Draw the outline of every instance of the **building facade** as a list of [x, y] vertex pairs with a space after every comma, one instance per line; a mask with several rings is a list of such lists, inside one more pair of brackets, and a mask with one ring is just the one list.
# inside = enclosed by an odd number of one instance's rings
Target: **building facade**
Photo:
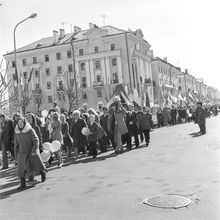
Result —
[[161, 107], [170, 106], [178, 103], [179, 85], [179, 80], [178, 76], [180, 72], [180, 69], [167, 62], [167, 58], [162, 59], [158, 57], [156, 57], [156, 58], [152, 60], [152, 71], [154, 90], [155, 104], [159, 105]]
[[[117, 84], [122, 84], [127, 94], [131, 101], [135, 101], [140, 104], [145, 104], [146, 95], [152, 105], [154, 100], [153, 93], [151, 62], [153, 55], [150, 44], [145, 40], [142, 31], [139, 29], [135, 31], [126, 31], [110, 26], [98, 27], [90, 23], [90, 28], [87, 30], [82, 30], [75, 26], [74, 33], [66, 34], [62, 28], [59, 33], [53, 30], [53, 36], [36, 41], [17, 50], [17, 66], [19, 78], [22, 86], [21, 91], [30, 99], [26, 107], [30, 111], [37, 112], [46, 109], [50, 109], [53, 101], [57, 101], [59, 106], [69, 110], [70, 106], [70, 98], [75, 100], [76, 96], [79, 105], [85, 102], [91, 107], [96, 108], [98, 102], [102, 101], [105, 105], [110, 99]], [[8, 68], [7, 72], [8, 80], [15, 78], [15, 67], [14, 52], [4, 55]], [[17, 107], [15, 102], [10, 104], [10, 108], [13, 113]], [[17, 86], [15, 80], [14, 81], [13, 88]]]

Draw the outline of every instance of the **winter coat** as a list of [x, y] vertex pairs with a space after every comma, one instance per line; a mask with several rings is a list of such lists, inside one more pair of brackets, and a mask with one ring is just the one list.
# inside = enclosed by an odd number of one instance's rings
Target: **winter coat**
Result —
[[42, 129], [42, 141], [43, 143], [47, 142], [51, 142], [51, 139], [49, 130], [47, 125], [45, 123], [44, 127], [43, 125], [41, 131]]
[[[15, 131], [15, 136], [14, 140], [15, 140], [14, 146], [15, 154], [17, 160], [18, 170], [18, 176], [23, 178], [26, 170], [28, 176], [32, 175], [34, 170], [38, 172], [42, 170], [46, 170], [46, 169], [40, 157], [39, 152], [39, 141], [36, 133], [33, 128], [31, 128], [30, 124], [27, 123], [21, 132], [20, 129], [19, 131], [18, 126], [16, 126]], [[32, 156], [33, 152], [36, 155]]]
[[86, 121], [84, 119], [80, 118], [77, 121], [77, 123], [73, 118], [72, 122], [70, 134], [73, 139], [74, 145], [77, 148], [79, 148], [87, 145], [87, 140], [86, 136], [84, 136], [81, 132], [83, 127], [87, 127]]
[[63, 143], [63, 137], [61, 131], [61, 122], [59, 121], [53, 121], [51, 124], [52, 130], [53, 128], [52, 135], [52, 141], [58, 140], [56, 141], [59, 141], [62, 145]]
[[100, 123], [101, 127], [106, 131], [104, 132], [108, 132], [108, 115], [105, 116], [104, 113], [101, 117], [100, 115]]
[[65, 146], [73, 147], [72, 146], [73, 142], [71, 137], [69, 133], [69, 126], [67, 122], [63, 122], [61, 125], [61, 129], [63, 137], [64, 145]]
[[3, 142], [6, 149], [7, 150], [11, 150], [13, 149], [14, 135], [14, 130], [13, 121], [7, 118], [5, 120], [4, 126], [2, 123], [2, 132], [0, 140], [0, 146]]
[[39, 148], [42, 148], [42, 144], [43, 144], [41, 131], [38, 125], [36, 124], [32, 124], [31, 127], [33, 128], [37, 135], [39, 140]]
[[204, 109], [205, 108], [198, 108], [196, 112], [196, 120], [197, 118], [196, 122], [199, 124], [205, 124], [206, 122], [206, 113]]
[[140, 115], [140, 128], [142, 131], [148, 129], [150, 130], [151, 129], [152, 121], [152, 115], [149, 113], [144, 113]]
[[138, 133], [139, 127], [138, 128], [139, 122], [139, 118], [137, 117], [139, 117], [137, 113], [133, 112], [128, 112], [126, 115], [126, 123], [128, 130], [129, 135], [132, 136], [136, 135]]
[[88, 141], [89, 143], [92, 142], [97, 142], [99, 138], [99, 128], [98, 124], [94, 121], [91, 126], [90, 122], [88, 125], [88, 127], [90, 131], [90, 133], [88, 137]]
[[118, 109], [120, 110], [116, 110], [114, 113], [114, 117], [115, 121], [114, 131], [115, 133], [118, 132], [122, 135], [128, 133], [128, 131], [125, 120], [124, 114], [128, 113], [123, 109]]

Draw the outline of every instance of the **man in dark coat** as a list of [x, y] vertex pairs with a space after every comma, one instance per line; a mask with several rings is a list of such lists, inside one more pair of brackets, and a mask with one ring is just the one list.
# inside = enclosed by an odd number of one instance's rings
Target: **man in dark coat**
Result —
[[134, 136], [135, 140], [135, 145], [138, 149], [139, 145], [138, 130], [139, 129], [138, 126], [138, 113], [134, 112], [133, 109], [134, 108], [133, 105], [130, 105], [129, 108], [129, 110], [126, 115], [126, 124], [128, 129], [127, 142], [127, 146], [129, 151], [132, 147], [132, 144], [131, 139], [132, 141], [132, 136]]
[[200, 130], [200, 134], [206, 134], [206, 113], [203, 107], [202, 106], [202, 102], [199, 102], [197, 103], [198, 107], [196, 111], [196, 120], [197, 118], [196, 122], [198, 123]]
[[84, 148], [84, 151], [86, 155], [87, 153], [87, 140], [86, 136], [85, 136], [81, 133], [82, 129], [82, 128], [87, 127], [87, 124], [85, 120], [81, 118], [80, 117], [80, 111], [76, 110], [73, 113], [73, 118], [71, 126], [70, 134], [73, 139], [75, 155], [76, 160], [78, 157], [78, 151], [80, 148]]
[[150, 113], [150, 109], [145, 107], [142, 108], [143, 112], [140, 116], [140, 127], [141, 131], [144, 133], [146, 144], [146, 148], [149, 144], [150, 140], [150, 131], [152, 123], [152, 115]]
[[13, 158], [13, 160], [15, 156], [14, 151], [14, 145], [13, 147], [14, 141], [14, 130], [13, 121], [6, 117], [6, 115], [2, 114], [0, 114], [0, 123], [1, 128], [0, 145], [2, 149], [2, 160], [3, 165], [2, 169], [7, 169], [8, 167], [8, 160], [7, 151], [10, 151], [11, 155]]
[[109, 116], [108, 109], [104, 107], [103, 108], [103, 115], [100, 116], [100, 124], [101, 126], [104, 130], [106, 132], [107, 136], [104, 137], [106, 142], [109, 142], [110, 141], [112, 145], [113, 148], [115, 149], [115, 147], [116, 143], [115, 145], [114, 135], [110, 132], [109, 131], [108, 126], [109, 120]]
[[176, 109], [173, 105], [171, 111], [171, 119], [172, 125], [175, 125], [176, 123], [177, 110]]

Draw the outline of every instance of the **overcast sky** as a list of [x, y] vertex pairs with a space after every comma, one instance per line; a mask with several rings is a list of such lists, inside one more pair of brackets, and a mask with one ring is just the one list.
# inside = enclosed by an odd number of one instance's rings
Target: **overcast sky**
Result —
[[220, 19], [220, 1], [216, 0], [112, 0], [14, 0], [0, 0], [1, 5], [0, 8], [0, 56], [13, 49], [13, 31], [14, 27], [18, 22], [27, 17], [34, 12], [38, 14], [36, 18], [30, 19], [19, 26], [16, 33], [17, 47], [20, 47], [44, 37], [52, 36], [52, 30], [63, 28], [61, 23], [65, 22], [65, 29], [66, 33], [70, 33], [70, 24], [78, 26], [86, 30], [89, 26], [89, 21], [102, 27], [103, 23], [102, 15], [108, 15], [105, 19], [105, 25], [111, 25], [126, 30], [129, 28], [133, 30], [141, 28], [144, 34], [144, 37], [150, 44], [155, 56], [163, 57], [167, 57], [169, 62], [184, 69], [188, 69], [191, 74], [198, 78], [203, 78], [206, 84], [216, 87], [220, 90], [219, 54], [220, 52], [220, 27], [219, 23]]

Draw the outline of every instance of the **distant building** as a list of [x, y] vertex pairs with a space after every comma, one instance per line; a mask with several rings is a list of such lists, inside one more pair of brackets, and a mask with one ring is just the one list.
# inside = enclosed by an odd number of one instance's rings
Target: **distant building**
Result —
[[180, 68], [176, 67], [168, 62], [166, 58], [162, 59], [158, 57], [156, 57], [156, 58], [152, 60], [152, 74], [153, 78], [154, 92], [155, 104], [159, 105], [161, 107], [170, 106], [178, 103], [179, 87], [179, 80], [178, 76], [181, 71]]
[[[102, 101], [105, 105], [109, 101], [114, 91], [116, 85], [122, 84], [130, 99], [140, 104], [144, 104], [148, 96], [151, 106], [154, 101], [151, 65], [151, 61], [153, 57], [153, 53], [150, 49], [151, 45], [145, 40], [142, 32], [139, 28], [135, 31], [126, 31], [110, 26], [98, 27], [91, 23], [89, 30], [82, 30], [75, 25], [73, 33], [65, 34], [64, 30], [60, 28], [60, 32], [53, 31], [53, 36], [42, 39], [25, 46], [17, 50], [17, 66], [18, 72], [21, 78], [21, 83], [26, 90], [29, 95], [33, 94], [32, 98], [28, 106], [28, 110], [36, 112], [45, 109], [50, 109], [54, 100], [58, 102], [59, 107], [69, 110], [69, 105], [68, 96], [66, 90], [70, 90], [73, 94], [70, 96], [73, 97], [77, 92], [78, 96], [79, 105], [85, 102], [91, 107], [96, 108], [98, 102]], [[15, 79], [15, 71], [14, 52], [3, 55], [8, 65], [8, 79]], [[16, 103], [10, 103], [10, 107], [12, 112], [16, 110]], [[15, 82], [14, 87], [17, 87]]]

